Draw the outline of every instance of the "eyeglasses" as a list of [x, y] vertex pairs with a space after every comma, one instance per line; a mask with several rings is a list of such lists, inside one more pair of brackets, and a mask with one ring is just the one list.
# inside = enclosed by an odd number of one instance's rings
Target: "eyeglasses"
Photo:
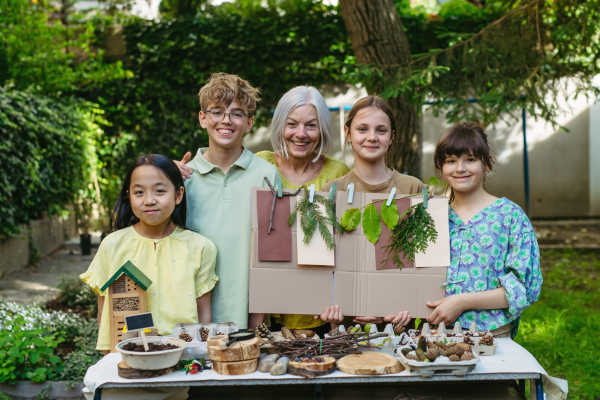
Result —
[[237, 110], [230, 113], [225, 113], [220, 110], [217, 109], [213, 110], [206, 110], [205, 113], [209, 113], [211, 120], [215, 123], [219, 123], [224, 120], [226, 115], [228, 115], [231, 122], [237, 124], [243, 122], [244, 117], [249, 117], [249, 115]]

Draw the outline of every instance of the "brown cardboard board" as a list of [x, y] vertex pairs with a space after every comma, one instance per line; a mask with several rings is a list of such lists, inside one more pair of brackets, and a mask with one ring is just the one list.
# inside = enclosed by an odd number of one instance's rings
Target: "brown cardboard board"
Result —
[[299, 314], [320, 315], [325, 308], [332, 305], [332, 271], [297, 269], [274, 269], [252, 268], [250, 272], [250, 285], [249, 312], [279, 314]]
[[290, 216], [290, 204], [289, 197], [283, 197], [276, 200], [273, 216], [273, 227], [269, 233], [270, 218], [273, 205], [273, 194], [269, 191], [258, 191], [257, 196], [258, 239], [258, 257], [260, 261], [285, 261], [290, 262], [292, 259], [292, 228], [287, 224]]
[[[426, 252], [415, 257], [415, 268], [391, 269], [377, 269], [376, 247], [366, 239], [360, 225], [356, 230], [342, 234], [335, 232], [336, 247], [334, 254], [335, 266], [321, 266], [297, 265], [298, 223], [292, 225], [292, 262], [267, 262], [258, 260], [257, 231], [257, 191], [269, 189], [252, 188], [252, 238], [250, 284], [250, 312], [312, 314], [320, 314], [324, 308], [332, 304], [339, 304], [345, 315], [385, 316], [408, 310], [413, 317], [428, 317], [431, 311], [424, 302], [439, 300], [445, 296], [446, 269], [449, 262], [448, 202], [446, 197], [435, 197], [429, 200], [428, 210], [434, 219], [438, 233], [436, 244], [430, 243]], [[349, 205], [347, 192], [336, 192], [336, 211], [339, 220], [343, 212], [350, 208], [359, 208], [375, 199], [388, 198], [382, 194], [354, 193], [353, 203]], [[411, 205], [423, 200], [416, 196], [411, 198]], [[296, 198], [290, 197], [290, 208], [294, 209]], [[385, 238], [383, 232], [380, 241]]]

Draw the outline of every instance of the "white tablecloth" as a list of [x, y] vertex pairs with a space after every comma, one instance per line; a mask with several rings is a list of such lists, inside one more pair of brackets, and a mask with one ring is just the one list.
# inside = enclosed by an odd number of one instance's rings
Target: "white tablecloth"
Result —
[[[256, 372], [251, 374], [237, 376], [221, 375], [211, 370], [206, 370], [196, 375], [186, 374], [182, 371], [177, 371], [157, 378], [145, 379], [126, 379], [119, 377], [117, 365], [122, 359], [120, 353], [111, 353], [103, 358], [96, 364], [88, 369], [84, 379], [85, 386], [92, 392], [103, 385], [109, 383], [189, 382], [209, 380], [233, 380], [266, 379], [276, 380], [281, 379], [306, 379], [287, 374], [280, 376], [274, 376], [267, 373]], [[481, 356], [481, 360], [470, 373], [479, 374], [518, 373], [539, 373], [546, 377], [547, 394], [554, 386], [566, 399], [567, 385], [566, 381], [548, 376], [546, 372], [532, 355], [520, 345], [508, 338], [494, 339], [499, 343], [495, 356]], [[327, 375], [320, 378], [357, 377], [336, 370], [333, 374]], [[402, 372], [384, 376], [403, 376], [408, 375], [407, 370]], [[563, 396], [548, 396], [546, 397], [559, 399]]]

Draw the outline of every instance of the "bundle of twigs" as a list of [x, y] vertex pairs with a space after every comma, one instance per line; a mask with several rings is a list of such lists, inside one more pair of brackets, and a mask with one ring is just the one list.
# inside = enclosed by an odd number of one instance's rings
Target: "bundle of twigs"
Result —
[[369, 344], [369, 340], [381, 337], [387, 337], [388, 333], [382, 333], [370, 335], [366, 335], [362, 332], [360, 333], [354, 333], [344, 334], [319, 340], [309, 339], [302, 339], [286, 341], [275, 341], [273, 344], [282, 348], [281, 354], [285, 355], [292, 360], [297, 357], [308, 356], [314, 357], [323, 355], [334, 356], [341, 356], [356, 353], [379, 347]]

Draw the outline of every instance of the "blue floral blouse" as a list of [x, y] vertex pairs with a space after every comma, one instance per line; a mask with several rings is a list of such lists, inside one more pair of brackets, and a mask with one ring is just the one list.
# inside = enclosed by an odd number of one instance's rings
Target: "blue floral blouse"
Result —
[[505, 289], [509, 309], [471, 310], [464, 312], [457, 320], [463, 328], [469, 328], [474, 320], [479, 330], [493, 330], [511, 322], [511, 337], [516, 336], [521, 313], [539, 298], [543, 279], [541, 274], [539, 249], [533, 228], [527, 216], [519, 206], [505, 198], [501, 198], [480, 212], [465, 224], [450, 206], [449, 219], [451, 250], [451, 264], [447, 271], [447, 282], [446, 297], [455, 294], [487, 291], [501, 287]]

